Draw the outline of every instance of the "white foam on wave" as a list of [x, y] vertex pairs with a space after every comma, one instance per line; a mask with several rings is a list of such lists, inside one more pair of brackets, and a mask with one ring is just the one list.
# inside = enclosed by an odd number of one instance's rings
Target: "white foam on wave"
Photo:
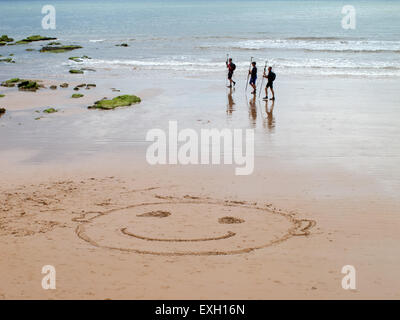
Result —
[[[319, 59], [321, 58], [295, 58], [291, 59], [275, 58], [268, 59], [268, 65], [270, 65], [280, 72], [286, 74], [294, 74], [303, 73], [307, 74], [358, 75], [367, 75], [400, 76], [400, 63], [395, 61], [362, 61], [333, 58]], [[203, 60], [188, 61], [180, 60], [129, 60], [118, 59], [112, 60], [92, 59], [80, 62], [81, 65], [94, 68], [111, 68], [115, 69], [122, 68], [133, 68], [141, 70], [153, 70], [191, 72], [202, 73], [213, 72], [217, 72], [225, 70], [225, 63], [217, 62]], [[248, 61], [236, 61], [237, 72], [247, 72], [248, 65]], [[261, 66], [258, 71], [261, 72]]]
[[242, 50], [253, 50], [276, 49], [296, 50], [346, 52], [396, 52], [400, 53], [400, 41], [357, 40], [330, 38], [305, 38], [303, 39], [257, 39], [234, 42], [234, 43], [229, 42], [216, 44], [210, 44], [199, 46], [203, 49], [212, 48], [228, 48]]

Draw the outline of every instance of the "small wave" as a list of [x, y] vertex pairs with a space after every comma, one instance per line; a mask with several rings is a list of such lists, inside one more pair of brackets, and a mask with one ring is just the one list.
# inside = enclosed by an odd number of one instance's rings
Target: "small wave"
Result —
[[[350, 76], [354, 75], [373, 76], [400, 76], [400, 63], [393, 61], [364, 61], [328, 58], [324, 59], [310, 58], [296, 58], [292, 59], [272, 58], [267, 62], [276, 69], [278, 73], [287, 74], [300, 74], [343, 75]], [[125, 60], [121, 59], [109, 60], [103, 60], [97, 59], [87, 60], [81, 63], [84, 66], [98, 69], [105, 68], [111, 68], [115, 69], [124, 68], [144, 70], [150, 71], [155, 70], [160, 71], [204, 73], [225, 72], [225, 67], [224, 63], [201, 59], [194, 60], [193, 58], [186, 57], [186, 58], [166, 60]], [[248, 61], [236, 61], [237, 69], [237, 73], [242, 73], [247, 72], [248, 65]]]
[[257, 39], [240, 41], [233, 43], [228, 42], [215, 44], [204, 44], [199, 47], [201, 50], [218, 48], [222, 49], [245, 50], [269, 50], [273, 49], [286, 50], [296, 50], [328, 52], [341, 52], [386, 53], [400, 53], [400, 41], [381, 41], [371, 40], [367, 41], [363, 40], [335, 39], [325, 38], [323, 40], [319, 39], [302, 38], [302, 39], [293, 40], [285, 39]]
[[[90, 66], [98, 68], [135, 68], [145, 70], [154, 70], [177, 71], [188, 71], [205, 72], [216, 71], [221, 69], [221, 67], [224, 68], [224, 64], [213, 62], [195, 61], [191, 62], [187, 61], [176, 61], [170, 60], [166, 61], [124, 60], [107, 60], [94, 59], [85, 61], [81, 64], [91, 67]], [[240, 66], [240, 62], [236, 65]]]
[[330, 53], [334, 52], [353, 53], [397, 53], [395, 54], [400, 53], [400, 50], [391, 50], [375, 49], [367, 50], [369, 49], [363, 50], [345, 49], [341, 50], [335, 49], [332, 50], [328, 49], [320, 49], [322, 50], [314, 49], [304, 49], [305, 51], [310, 52], [323, 52]]
[[94, 40], [89, 40], [89, 42], [97, 43], [98, 42], [103, 42], [107, 40], [104, 39], [92, 39]]
[[285, 40], [294, 40], [313, 41], [330, 41], [334, 40], [337, 41], [337, 40], [341, 41], [356, 40], [361, 40], [363, 39], [351, 38], [332, 37], [287, 37], [289, 38], [285, 38]]

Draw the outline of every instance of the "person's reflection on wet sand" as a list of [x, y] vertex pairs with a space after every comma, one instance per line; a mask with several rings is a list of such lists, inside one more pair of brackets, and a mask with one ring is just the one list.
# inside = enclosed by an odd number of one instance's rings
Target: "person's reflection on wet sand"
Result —
[[249, 116], [252, 121], [251, 122], [252, 126], [255, 127], [256, 125], [257, 114], [256, 99], [256, 95], [253, 95], [253, 98], [249, 100]]
[[275, 120], [273, 116], [273, 113], [275, 101], [273, 99], [270, 108], [268, 108], [268, 101], [269, 100], [265, 101], [265, 109], [267, 116], [267, 125], [269, 130], [273, 130], [275, 127]]
[[228, 94], [227, 98], [228, 98], [227, 110], [227, 114], [230, 115], [232, 115], [233, 111], [235, 111], [234, 106], [235, 104], [232, 93], [233, 89], [231, 88], [230, 87]]

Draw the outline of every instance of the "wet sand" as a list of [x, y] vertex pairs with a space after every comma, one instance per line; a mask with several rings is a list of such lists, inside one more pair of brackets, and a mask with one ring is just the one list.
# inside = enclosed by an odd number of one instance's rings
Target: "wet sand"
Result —
[[[319, 299], [398, 298], [400, 259], [397, 254], [399, 215], [399, 154], [397, 117], [399, 100], [395, 80], [369, 81], [361, 79], [282, 79], [276, 84], [277, 97], [272, 114], [266, 113], [263, 102], [253, 104], [240, 87], [230, 95], [222, 90], [223, 80], [214, 81], [198, 78], [169, 81], [161, 77], [157, 91], [149, 78], [117, 82], [113, 79], [82, 82], [99, 84], [96, 89], [85, 90], [86, 100], [71, 101], [72, 89], [26, 93], [4, 90], [7, 96], [0, 101], [9, 111], [0, 120], [0, 172], [1, 177], [0, 246], [2, 276], [0, 298], [45, 299], [159, 299], [261, 299], [294, 298]], [[249, 176], [234, 176], [234, 166], [149, 166], [145, 159], [145, 133], [152, 128], [166, 128], [172, 118], [183, 128], [255, 128], [255, 172]], [[124, 93], [138, 94], [144, 99], [140, 105], [107, 112], [86, 110], [87, 102]], [[46, 291], [41, 288], [41, 267], [50, 264], [57, 269], [57, 289]], [[357, 290], [342, 290], [342, 266], [351, 264], [357, 269]], [[37, 108], [44, 108], [44, 104], [60, 108], [60, 112], [35, 120]], [[112, 86], [121, 89], [120, 93], [111, 92]]]

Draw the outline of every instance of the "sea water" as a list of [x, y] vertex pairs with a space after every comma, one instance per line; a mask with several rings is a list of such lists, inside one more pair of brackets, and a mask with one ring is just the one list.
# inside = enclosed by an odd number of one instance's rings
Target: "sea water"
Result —
[[[185, 75], [200, 75], [223, 71], [227, 54], [235, 60], [239, 72], [246, 70], [251, 56], [263, 67], [266, 61], [282, 74], [293, 75], [323, 75], [345, 77], [400, 77], [400, 0], [356, 0], [350, 1], [328, 0], [287, 0], [255, 1], [223, 0], [148, 0], [144, 1], [126, 0], [107, 1], [79, 0], [0, 0], [0, 34], [7, 34], [17, 40], [35, 34], [57, 37], [62, 44], [77, 44], [84, 48], [71, 53], [55, 54], [26, 51], [27, 48], [40, 49], [46, 42], [0, 47], [0, 54], [6, 56], [11, 53], [15, 55], [15, 64], [0, 63], [0, 78], [7, 78], [10, 74], [51, 75], [64, 72], [76, 63], [67, 60], [68, 56], [87, 55], [93, 58], [80, 64], [95, 69], [131, 69], [181, 72]], [[42, 7], [48, 3], [56, 8], [56, 30], [42, 30]], [[342, 10], [345, 5], [353, 5], [355, 12], [355, 29], [343, 28], [342, 20], [344, 16]], [[117, 47], [122, 43], [127, 43], [130, 47]]]

